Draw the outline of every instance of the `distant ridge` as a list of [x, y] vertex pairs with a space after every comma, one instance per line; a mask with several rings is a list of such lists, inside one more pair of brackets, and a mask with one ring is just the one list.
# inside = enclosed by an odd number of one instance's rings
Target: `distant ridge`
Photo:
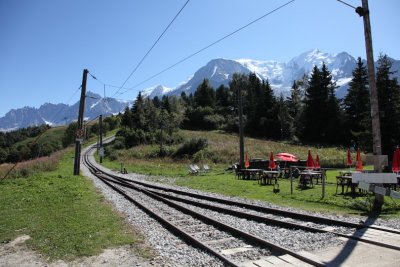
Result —
[[[64, 104], [58, 104], [46, 103], [40, 106], [39, 108], [27, 107], [17, 109], [13, 109], [6, 113], [4, 117], [0, 118], [0, 131], [10, 131], [31, 126], [36, 126], [46, 124], [53, 126], [64, 125], [76, 120], [77, 118], [79, 103], [79, 101], [71, 106]], [[96, 117], [101, 114], [107, 116], [107, 115], [116, 114], [124, 110], [126, 106], [132, 104], [129, 102], [124, 102], [111, 98], [103, 98], [99, 95], [91, 92], [87, 92], [85, 107], [85, 115], [86, 119], [91, 119]]]

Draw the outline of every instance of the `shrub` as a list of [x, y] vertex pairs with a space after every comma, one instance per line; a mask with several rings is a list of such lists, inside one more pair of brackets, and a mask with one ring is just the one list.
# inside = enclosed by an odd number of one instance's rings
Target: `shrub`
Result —
[[121, 136], [116, 136], [116, 137], [112, 145], [113, 148], [116, 149], [124, 149], [125, 147], [125, 141], [123, 137]]
[[133, 130], [130, 129], [126, 130], [122, 130], [118, 131], [117, 136], [121, 136], [124, 137], [125, 141], [125, 147], [128, 148], [142, 144], [146, 144], [147, 142], [148, 136], [147, 138], [147, 133], [140, 129], [137, 129]]
[[162, 148], [158, 147], [156, 149], [152, 150], [148, 156], [150, 158], [156, 158], [170, 156], [173, 154], [173, 149], [171, 147], [167, 146], [163, 146]]
[[193, 161], [197, 163], [200, 162], [208, 162], [219, 163], [223, 162], [222, 158], [216, 153], [207, 149], [202, 149], [193, 155]]
[[207, 139], [203, 138], [192, 138], [194, 139], [190, 139], [180, 146], [174, 154], [173, 156], [178, 158], [187, 157], [191, 157], [196, 153], [201, 150], [207, 147], [208, 143]]
[[216, 114], [212, 115], [208, 115], [204, 117], [204, 121], [205, 123], [206, 129], [211, 130], [220, 129], [223, 124], [225, 123], [225, 118], [221, 115]]

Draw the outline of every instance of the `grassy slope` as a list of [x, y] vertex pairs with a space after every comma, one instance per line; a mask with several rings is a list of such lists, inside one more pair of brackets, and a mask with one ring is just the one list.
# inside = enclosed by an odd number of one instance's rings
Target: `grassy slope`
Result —
[[[122, 217], [115, 213], [110, 205], [106, 203], [101, 195], [97, 193], [91, 182], [83, 176], [72, 176], [73, 159], [73, 152], [69, 151], [63, 157], [56, 171], [36, 173], [27, 178], [9, 179], [0, 182], [0, 243], [14, 238], [22, 234], [27, 234], [31, 236], [28, 245], [52, 260], [57, 259], [72, 259], [76, 257], [97, 254], [105, 247], [137, 243], [141, 241], [141, 237], [124, 224]], [[142, 255], [146, 255], [146, 251], [142, 249]]]
[[[336, 195], [336, 178], [338, 171], [327, 171], [326, 197], [321, 200], [322, 190], [321, 185], [317, 185], [313, 188], [304, 190], [297, 188], [297, 180], [294, 184], [294, 193], [290, 195], [290, 182], [286, 179], [279, 179], [281, 192], [277, 194], [272, 194], [272, 186], [260, 186], [256, 181], [236, 180], [234, 174], [230, 171], [225, 171], [229, 164], [211, 164], [212, 171], [206, 175], [198, 176], [189, 176], [186, 165], [191, 162], [187, 160], [176, 161], [170, 158], [159, 159], [155, 158], [143, 158], [146, 153], [156, 150], [157, 146], [141, 146], [121, 152], [118, 161], [104, 160], [104, 165], [110, 168], [119, 170], [121, 161], [129, 172], [163, 176], [175, 177], [175, 184], [202, 190], [220, 193], [231, 196], [238, 196], [261, 200], [275, 204], [325, 212], [332, 212], [344, 214], [364, 213], [367, 209], [366, 196], [359, 196], [353, 200], [349, 194], [341, 195]], [[282, 143], [251, 138], [245, 138], [246, 150], [252, 158], [268, 158], [270, 151], [294, 153], [304, 160], [307, 156], [308, 148], [312, 151], [314, 156], [318, 153], [323, 167], [325, 162], [342, 163], [346, 156], [346, 151], [333, 148], [321, 148], [298, 146]], [[210, 149], [216, 153], [227, 162], [236, 162], [238, 140], [237, 136], [213, 132], [182, 131], [181, 134], [187, 138], [191, 137], [204, 137], [208, 139]], [[391, 199], [386, 199], [383, 213], [392, 216], [400, 216], [400, 201], [396, 201], [397, 207]], [[160, 183], [167, 180], [159, 178]]]

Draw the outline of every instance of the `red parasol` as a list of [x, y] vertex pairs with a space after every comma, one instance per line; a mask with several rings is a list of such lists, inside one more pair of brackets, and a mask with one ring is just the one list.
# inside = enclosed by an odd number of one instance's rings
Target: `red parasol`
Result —
[[269, 163], [268, 168], [272, 170], [276, 168], [276, 164], [275, 164], [273, 152], [271, 152], [270, 155]]
[[315, 168], [320, 169], [321, 168], [319, 160], [319, 156], [317, 155], [316, 154], [315, 164]]
[[295, 155], [288, 153], [278, 153], [277, 155], [276, 153], [276, 158], [277, 158], [283, 161], [293, 162], [297, 162], [298, 160], [298, 159]]
[[362, 171], [363, 169], [363, 167], [360, 153], [360, 149], [357, 150], [356, 159], [356, 170], [358, 171]]
[[249, 162], [247, 153], [245, 153], [244, 167], [247, 169], [250, 165]]
[[311, 169], [315, 168], [315, 164], [311, 154], [311, 152], [312, 151], [308, 150], [308, 157], [306, 162], [306, 166], [307, 168], [311, 168]]
[[347, 164], [348, 166], [352, 166], [353, 162], [351, 156], [350, 149], [348, 149], [347, 152]]
[[392, 167], [392, 171], [397, 173], [398, 172], [400, 171], [400, 151], [399, 147], [397, 147], [393, 154]]

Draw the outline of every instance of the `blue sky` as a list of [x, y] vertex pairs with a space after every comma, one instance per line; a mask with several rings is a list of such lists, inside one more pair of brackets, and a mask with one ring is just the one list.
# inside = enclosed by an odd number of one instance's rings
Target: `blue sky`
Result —
[[[137, 64], [186, 1], [182, 0], [122, 0], [116, 1], [94, 0], [0, 0], [0, 117], [11, 109], [26, 106], [38, 107], [45, 102], [57, 103], [62, 102], [66, 103], [81, 84], [83, 68], [86, 68], [99, 79], [109, 84], [121, 86]], [[132, 101], [140, 90], [159, 84], [174, 88], [211, 59], [218, 58], [236, 59], [241, 58], [287, 61], [303, 52], [316, 48], [329, 53], [347, 52], [356, 57], [365, 57], [365, 48], [362, 19], [350, 8], [335, 0], [297, 0], [285, 7], [157, 77], [139, 86], [135, 86], [160, 71], [290, 0], [191, 0], [166, 33], [125, 86], [133, 89], [118, 97]], [[375, 60], [381, 51], [396, 59], [400, 59], [400, 38], [399, 34], [400, 16], [400, 0], [369, 0]], [[89, 77], [87, 90], [103, 94], [103, 86]], [[117, 88], [106, 87], [106, 95], [112, 96]], [[346, 0], [353, 6], [361, 6], [361, 0]], [[70, 101], [70, 105], [79, 99], [78, 93]]]

